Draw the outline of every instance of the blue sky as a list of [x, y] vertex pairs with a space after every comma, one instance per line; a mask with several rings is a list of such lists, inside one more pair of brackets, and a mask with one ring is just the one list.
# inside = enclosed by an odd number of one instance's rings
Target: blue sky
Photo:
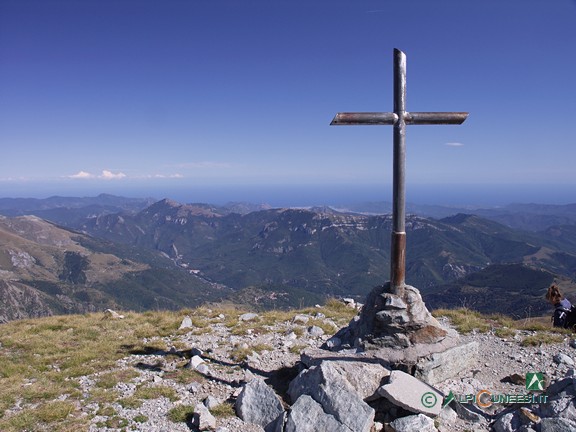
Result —
[[389, 198], [392, 175], [392, 127], [329, 127], [333, 115], [340, 111], [392, 111], [392, 49], [399, 48], [407, 54], [407, 111], [469, 111], [469, 118], [462, 126], [411, 126], [407, 132], [407, 192], [429, 188], [441, 196], [455, 189], [492, 194], [510, 187], [512, 200], [576, 202], [576, 27], [576, 0], [383, 1], [301, 0], [0, 0], [0, 196], [37, 196], [108, 193], [162, 197], [174, 191], [176, 200], [195, 201], [194, 191], [229, 190], [229, 199], [243, 199], [241, 190], [261, 189], [272, 195], [283, 187], [377, 192], [372, 199]]

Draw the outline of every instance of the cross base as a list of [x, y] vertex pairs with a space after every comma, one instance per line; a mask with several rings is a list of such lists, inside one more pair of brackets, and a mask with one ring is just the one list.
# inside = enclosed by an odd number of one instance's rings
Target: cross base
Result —
[[317, 364], [325, 359], [335, 360], [342, 359], [364, 363], [378, 363], [392, 370], [402, 370], [432, 385], [457, 375], [462, 371], [470, 369], [477, 362], [478, 343], [475, 341], [463, 343], [455, 330], [442, 327], [426, 308], [418, 290], [411, 286], [403, 285], [404, 293], [402, 297], [390, 292], [392, 286], [388, 283], [377, 287], [369, 294], [360, 314], [353, 319], [348, 326], [341, 329], [323, 345], [322, 349], [310, 348], [303, 353], [301, 361], [309, 367]]
[[425, 305], [418, 290], [411, 286], [403, 284], [399, 287], [394, 287], [389, 283], [374, 288], [368, 297], [357, 320], [353, 321], [349, 326], [339, 331], [336, 335], [341, 340], [343, 344], [368, 351], [383, 348], [402, 349], [417, 345], [427, 345], [439, 343], [445, 339], [449, 332], [430, 314]]

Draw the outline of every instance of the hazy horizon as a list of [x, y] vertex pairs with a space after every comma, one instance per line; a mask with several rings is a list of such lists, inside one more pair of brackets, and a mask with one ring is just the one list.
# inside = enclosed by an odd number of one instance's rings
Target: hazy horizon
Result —
[[[371, 202], [392, 202], [392, 189], [390, 184], [379, 185], [375, 184], [361, 185], [356, 184], [296, 185], [269, 184], [265, 185], [166, 185], [162, 187], [136, 184], [110, 187], [106, 188], [99, 184], [60, 188], [53, 185], [46, 184], [33, 187], [4, 188], [0, 187], [0, 198], [47, 198], [53, 196], [80, 197], [92, 197], [103, 193], [131, 198], [171, 199], [181, 203], [208, 203], [218, 205], [234, 202], [248, 202], [256, 204], [268, 204], [274, 207], [290, 207], [322, 205], [341, 206]], [[494, 207], [517, 203], [554, 204], [558, 205], [576, 203], [576, 191], [571, 184], [557, 185], [534, 184], [530, 185], [511, 185], [493, 184], [489, 185], [467, 184], [409, 184], [406, 188], [406, 203], [421, 205], [435, 205], [453, 207]]]

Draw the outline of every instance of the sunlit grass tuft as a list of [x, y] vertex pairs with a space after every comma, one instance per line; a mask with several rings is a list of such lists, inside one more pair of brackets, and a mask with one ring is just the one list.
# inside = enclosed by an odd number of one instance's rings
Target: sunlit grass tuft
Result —
[[189, 405], [177, 405], [169, 411], [167, 416], [169, 420], [175, 423], [184, 422], [191, 422], [194, 412], [194, 407]]

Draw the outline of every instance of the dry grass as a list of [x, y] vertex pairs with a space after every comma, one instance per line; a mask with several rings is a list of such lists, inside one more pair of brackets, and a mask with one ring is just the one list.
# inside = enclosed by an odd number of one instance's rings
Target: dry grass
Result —
[[523, 346], [538, 346], [544, 344], [558, 343], [563, 341], [566, 335], [572, 334], [570, 330], [552, 327], [550, 319], [546, 317], [534, 317], [516, 320], [501, 314], [485, 314], [465, 308], [457, 309], [441, 309], [433, 311], [433, 315], [437, 317], [442, 316], [449, 318], [454, 327], [461, 333], [468, 333], [472, 331], [484, 332], [493, 331], [495, 335], [503, 338], [514, 337], [520, 332], [535, 332], [535, 334], [524, 337], [520, 343]]
[[234, 406], [233, 404], [228, 402], [225, 402], [215, 407], [210, 410], [211, 414], [218, 418], [218, 417], [222, 418], [223, 417], [233, 417], [236, 415]]
[[248, 357], [254, 353], [260, 353], [264, 351], [270, 351], [274, 348], [266, 344], [256, 344], [247, 347], [243, 347], [239, 345], [234, 346], [230, 353], [230, 358], [236, 362], [240, 362], [245, 361]]
[[552, 334], [544, 332], [535, 333], [537, 334], [526, 336], [520, 343], [521, 346], [540, 346], [544, 344], [550, 344], [559, 343], [564, 340], [564, 336], [560, 334]]
[[[129, 381], [137, 375], [138, 371], [114, 372], [115, 362], [135, 351], [144, 349], [142, 338], [160, 338], [173, 334], [179, 326], [182, 316], [173, 312], [147, 312], [142, 314], [124, 313], [126, 318], [121, 320], [103, 319], [103, 314], [68, 315], [10, 322], [0, 325], [0, 379], [2, 383], [2, 391], [0, 395], [0, 431], [38, 430], [42, 429], [58, 431], [79, 430], [87, 428], [87, 416], [81, 417], [77, 407], [82, 397], [76, 377], [101, 373], [97, 380], [97, 385], [88, 400], [101, 403], [109, 402], [118, 396], [111, 389], [119, 382]], [[16, 414], [7, 411], [18, 402], [25, 408]], [[67, 397], [66, 403], [59, 402], [58, 397]]]
[[174, 423], [183, 422], [188, 422], [192, 419], [194, 412], [194, 407], [190, 405], [177, 405], [168, 412], [168, 419]]

